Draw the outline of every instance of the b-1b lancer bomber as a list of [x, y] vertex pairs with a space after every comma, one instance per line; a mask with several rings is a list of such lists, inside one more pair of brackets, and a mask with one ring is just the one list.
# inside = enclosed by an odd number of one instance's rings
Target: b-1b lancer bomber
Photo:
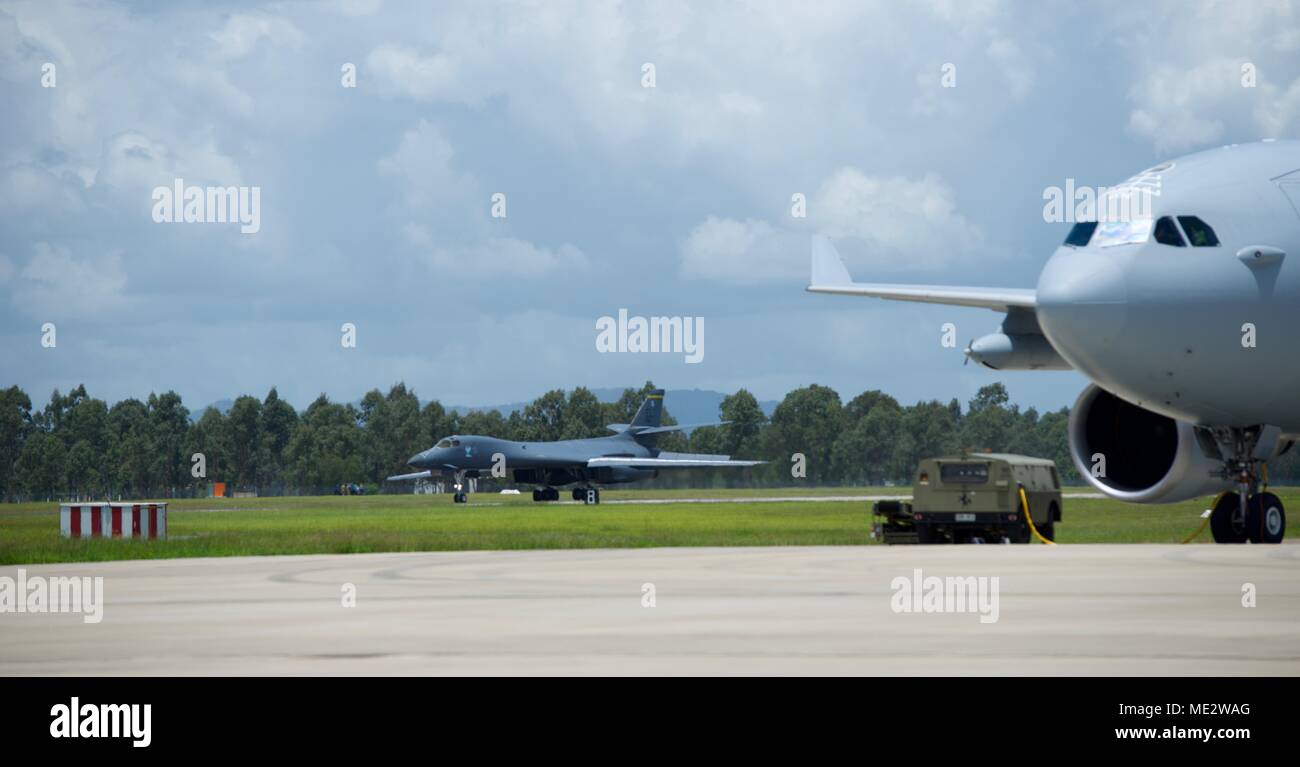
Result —
[[591, 504], [600, 503], [599, 485], [626, 483], [654, 478], [663, 470], [709, 467], [747, 467], [764, 463], [760, 461], [734, 460], [725, 455], [687, 454], [664, 451], [653, 446], [656, 435], [698, 427], [703, 424], [661, 426], [664, 390], [653, 390], [641, 405], [630, 424], [611, 424], [607, 428], [615, 434], [603, 437], [547, 442], [521, 442], [476, 435], [455, 435], [443, 438], [432, 447], [412, 457], [407, 463], [421, 471], [388, 477], [390, 481], [429, 478], [436, 474], [454, 479], [455, 503], [466, 503], [465, 479], [512, 474], [516, 482], [534, 485], [533, 501], [556, 501], [560, 498], [556, 486], [576, 484], [572, 492], [573, 500]]

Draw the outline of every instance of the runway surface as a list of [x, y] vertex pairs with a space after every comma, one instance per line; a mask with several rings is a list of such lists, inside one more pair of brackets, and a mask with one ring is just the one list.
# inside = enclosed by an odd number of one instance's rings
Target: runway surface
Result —
[[[1300, 545], [1277, 546], [1145, 545], [728, 548], [376, 554], [137, 561], [25, 567], [26, 576], [104, 576], [104, 621], [91, 626], [76, 615], [0, 614], [0, 674], [1021, 674], [1300, 674]], [[997, 621], [984, 624], [976, 612], [898, 613], [890, 606], [902, 597], [890, 583], [898, 576], [913, 578], [918, 567], [924, 577], [999, 577]], [[1242, 606], [1246, 584], [1253, 584], [1257, 607]], [[347, 583], [355, 587], [356, 606], [342, 606]], [[654, 586], [654, 607], [643, 606], [646, 583]], [[16, 577], [18, 567], [3, 567], [0, 576]]]

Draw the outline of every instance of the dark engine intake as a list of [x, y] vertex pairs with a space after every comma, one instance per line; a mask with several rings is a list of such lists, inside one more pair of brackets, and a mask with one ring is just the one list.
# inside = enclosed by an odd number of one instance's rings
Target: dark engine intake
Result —
[[1133, 405], [1094, 385], [1089, 385], [1081, 394], [1070, 412], [1069, 439], [1071, 455], [1080, 474], [1096, 488], [1114, 498], [1137, 503], [1172, 503], [1226, 490], [1234, 486], [1227, 479], [1214, 475], [1223, 467], [1220, 459], [1206, 455], [1198, 440], [1193, 426]]

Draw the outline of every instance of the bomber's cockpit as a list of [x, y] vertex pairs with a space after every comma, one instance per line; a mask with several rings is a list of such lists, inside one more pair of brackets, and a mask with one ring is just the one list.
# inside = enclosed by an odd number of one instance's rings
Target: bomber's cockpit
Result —
[[435, 445], [435, 449], [445, 449], [460, 446], [461, 442], [458, 438], [453, 438], [449, 437], [441, 440]]

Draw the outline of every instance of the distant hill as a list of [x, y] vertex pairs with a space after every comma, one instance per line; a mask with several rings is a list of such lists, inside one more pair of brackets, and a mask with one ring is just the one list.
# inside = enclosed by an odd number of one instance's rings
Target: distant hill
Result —
[[[665, 407], [679, 423], [709, 423], [719, 420], [719, 408], [722, 401], [728, 395], [718, 391], [695, 389], [666, 389]], [[446, 409], [461, 415], [470, 412], [495, 410], [507, 416], [512, 412], [524, 409], [530, 402], [517, 402], [499, 405], [446, 405]], [[215, 408], [223, 414], [227, 414], [234, 403], [233, 399], [225, 398], [191, 411], [191, 420], [197, 420], [209, 408]], [[600, 402], [608, 403], [617, 401], [624, 391], [620, 388], [597, 388], [591, 390]], [[777, 401], [759, 401], [759, 405], [765, 414], [770, 417], [778, 403]], [[359, 405], [360, 399], [351, 404]], [[422, 399], [421, 406], [428, 402]]]

